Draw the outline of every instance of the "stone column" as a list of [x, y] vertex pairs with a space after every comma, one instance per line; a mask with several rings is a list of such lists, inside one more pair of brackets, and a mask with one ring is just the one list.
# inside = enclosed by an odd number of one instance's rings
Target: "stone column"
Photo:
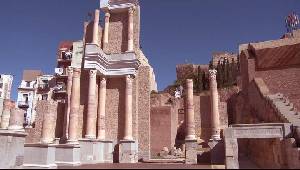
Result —
[[93, 33], [93, 37], [92, 41], [94, 44], [98, 44], [99, 46], [99, 24], [100, 10], [98, 9], [95, 10], [94, 18]]
[[11, 101], [8, 99], [4, 99], [3, 106], [3, 110], [1, 122], [1, 129], [7, 129], [9, 125], [9, 121], [11, 112]]
[[79, 111], [80, 103], [80, 81], [81, 69], [79, 68], [74, 68], [73, 71], [73, 77], [72, 88], [70, 108], [69, 124], [68, 143], [71, 144], [78, 144], [78, 139], [77, 132]]
[[67, 99], [65, 107], [64, 123], [63, 134], [63, 139], [66, 140], [68, 139], [68, 133], [69, 123], [70, 107], [71, 98], [72, 88], [73, 71], [73, 68], [72, 67], [68, 67], [67, 70], [68, 79], [67, 82]]
[[211, 119], [212, 135], [212, 139], [218, 140], [220, 139], [220, 135], [219, 118], [219, 106], [218, 108], [219, 101], [219, 97], [218, 93], [217, 84], [216, 78], [217, 70], [213, 69], [214, 70], [209, 70], [210, 80], [210, 91], [211, 97], [210, 95], [211, 101]]
[[104, 29], [103, 44], [103, 49], [106, 49], [109, 41], [109, 26], [110, 18], [110, 14], [111, 13], [107, 12], [105, 14], [105, 24]]
[[89, 75], [89, 82], [88, 101], [88, 107], [87, 118], [86, 133], [85, 138], [94, 139], [96, 138], [96, 120], [97, 116], [96, 99], [96, 85], [97, 71], [95, 70], [90, 70]]
[[42, 136], [41, 143], [45, 144], [49, 144], [54, 143], [54, 136], [52, 135], [54, 130], [55, 129], [53, 123], [54, 125], [55, 117], [54, 119], [54, 114], [51, 110], [49, 106], [52, 104], [48, 103], [43, 103], [46, 104], [47, 109], [44, 114], [43, 116], [42, 129]]
[[186, 82], [186, 102], [185, 100], [186, 108], [186, 140], [191, 140], [196, 139], [195, 134], [195, 128], [194, 111], [193, 93], [193, 80], [191, 79], [187, 79]]
[[101, 140], [105, 140], [106, 136], [105, 135], [105, 116], [106, 94], [106, 79], [107, 78], [103, 77], [101, 78], [100, 79], [99, 85], [98, 104], [98, 125], [97, 123], [98, 130], [98, 134], [97, 139]]
[[11, 117], [10, 115], [9, 125], [8, 129], [11, 130], [21, 130], [23, 129], [24, 115], [24, 111], [20, 109], [16, 108], [13, 108], [11, 111]]
[[128, 21], [128, 51], [130, 51], [130, 52], [134, 50], [134, 25], [133, 20], [134, 8], [130, 7], [132, 8], [129, 8], [128, 13], [128, 18], [129, 16]]
[[125, 99], [125, 119], [124, 136], [124, 140], [133, 140], [132, 131], [132, 78], [129, 76], [131, 75], [127, 75], [125, 79], [126, 79]]

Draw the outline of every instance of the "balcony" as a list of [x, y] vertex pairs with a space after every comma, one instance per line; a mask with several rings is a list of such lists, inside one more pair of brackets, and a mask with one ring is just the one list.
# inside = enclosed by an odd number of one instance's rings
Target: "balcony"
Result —
[[38, 90], [49, 90], [50, 89], [49, 84], [39, 84], [38, 86]]
[[64, 84], [57, 84], [53, 89], [53, 93], [57, 94], [61, 94], [66, 93], [66, 85]]
[[98, 70], [101, 74], [108, 76], [132, 75], [136, 75], [136, 72], [140, 64], [139, 60], [137, 58], [136, 54], [133, 52], [128, 52], [120, 54], [105, 54], [99, 46], [95, 44], [86, 44], [86, 47], [84, 59], [84, 68], [87, 69], [94, 69]]
[[19, 101], [18, 103], [18, 107], [21, 108], [29, 108], [29, 104], [28, 101]]

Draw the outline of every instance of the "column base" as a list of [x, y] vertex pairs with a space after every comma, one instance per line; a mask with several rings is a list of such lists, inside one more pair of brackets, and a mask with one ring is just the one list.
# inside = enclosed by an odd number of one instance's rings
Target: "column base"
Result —
[[24, 162], [23, 166], [28, 168], [30, 167], [49, 168], [53, 168], [57, 167], [56, 163], [55, 162], [55, 145], [51, 144], [25, 144], [24, 151]]
[[195, 139], [186, 139], [185, 142], [185, 164], [197, 164], [197, 145], [198, 147], [197, 140]]
[[85, 135], [86, 140], [87, 139], [91, 139], [92, 140], [96, 139], [96, 135]]
[[8, 129], [9, 130], [17, 131], [24, 132], [25, 130], [24, 131], [23, 126], [13, 125], [14, 126], [9, 126]]
[[72, 145], [79, 145], [79, 144], [78, 140], [67, 140], [67, 143], [65, 144]]
[[77, 166], [81, 164], [80, 161], [80, 145], [76, 144], [75, 145], [69, 144], [58, 144], [60, 145], [56, 145], [55, 157], [55, 161], [57, 165], [64, 166]]
[[134, 140], [120, 140], [119, 145], [119, 163], [137, 163], [138, 161], [138, 145], [136, 141]]
[[209, 147], [210, 147], [211, 159], [211, 164], [215, 165], [222, 164], [222, 165], [224, 164], [225, 156], [224, 142], [223, 141], [221, 138], [216, 138], [214, 139], [210, 139], [208, 143]]
[[218, 141], [223, 139], [219, 136], [221, 135], [212, 135], [210, 140], [215, 140]]

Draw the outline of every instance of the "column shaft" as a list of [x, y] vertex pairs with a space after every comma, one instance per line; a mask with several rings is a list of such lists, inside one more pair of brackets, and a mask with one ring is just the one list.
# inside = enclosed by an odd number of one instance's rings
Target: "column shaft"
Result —
[[9, 125], [9, 121], [11, 112], [11, 101], [8, 99], [4, 99], [3, 106], [3, 111], [1, 121], [1, 129], [7, 129]]
[[68, 67], [67, 70], [68, 79], [67, 82], [67, 98], [65, 106], [64, 124], [63, 133], [63, 137], [65, 141], [66, 139], [67, 141], [68, 137], [69, 121], [70, 109], [71, 98], [72, 88], [73, 72], [73, 68], [72, 67]]
[[106, 101], [106, 80], [103, 76], [103, 78], [100, 78], [99, 87], [99, 95], [98, 100], [99, 98], [98, 105], [98, 126], [97, 124], [98, 130], [98, 135], [97, 139], [101, 140], [105, 140], [106, 136], [105, 135], [105, 115], [106, 109], [105, 111]]
[[125, 98], [125, 121], [124, 136], [124, 140], [133, 140], [132, 131], [132, 80], [130, 76], [128, 76], [130, 75], [126, 76], [126, 81]]
[[219, 98], [217, 86], [216, 75], [217, 71], [215, 70], [209, 70], [210, 78], [210, 84], [211, 102], [211, 119], [212, 135], [212, 139], [220, 139], [220, 135], [219, 118], [219, 108], [218, 106], [219, 102]]
[[103, 44], [103, 49], [106, 49], [109, 41], [109, 27], [110, 17], [110, 13], [106, 12], [105, 17], [105, 24], [104, 29]]
[[77, 129], [78, 125], [78, 121], [80, 102], [80, 79], [81, 69], [79, 68], [74, 68], [73, 73], [72, 91], [71, 96], [70, 116], [69, 119], [69, 134], [68, 143], [71, 144], [77, 144], [78, 142]]
[[86, 133], [85, 137], [91, 139], [95, 139], [96, 137], [96, 119], [97, 115], [96, 100], [96, 83], [97, 71], [95, 70], [90, 70], [89, 75], [89, 82], [88, 101], [88, 105], [87, 120], [86, 129]]
[[95, 11], [94, 18], [93, 33], [93, 39], [92, 41], [94, 44], [98, 44], [99, 46], [99, 24], [100, 10], [96, 9]]
[[186, 95], [186, 103], [185, 101], [186, 107], [186, 139], [190, 140], [195, 139], [196, 139], [195, 134], [195, 128], [194, 111], [193, 93], [193, 80], [191, 79], [187, 79], [186, 82], [186, 90], [187, 88]]
[[134, 10], [133, 8], [129, 8], [128, 15], [129, 15], [128, 22], [128, 51], [133, 51], [134, 47], [134, 35], [133, 31], [134, 29], [133, 18]]

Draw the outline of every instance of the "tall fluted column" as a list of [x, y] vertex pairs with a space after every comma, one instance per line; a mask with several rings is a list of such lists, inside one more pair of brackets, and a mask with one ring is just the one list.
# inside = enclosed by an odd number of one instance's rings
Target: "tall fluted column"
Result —
[[97, 116], [96, 99], [96, 83], [97, 71], [95, 70], [90, 70], [89, 75], [89, 82], [88, 101], [88, 105], [87, 120], [86, 129], [86, 133], [85, 137], [91, 139], [95, 139], [96, 137], [96, 120]]
[[4, 99], [3, 106], [3, 112], [1, 122], [1, 129], [7, 129], [9, 125], [9, 121], [11, 112], [11, 101], [8, 99]]
[[128, 74], [126, 77], [126, 81], [125, 98], [125, 121], [124, 136], [124, 140], [133, 140], [132, 131], [132, 79]]
[[78, 121], [80, 102], [80, 81], [81, 69], [79, 68], [74, 68], [73, 71], [73, 78], [72, 87], [71, 100], [69, 123], [69, 130], [68, 143], [71, 144], [77, 144], [78, 142], [77, 129], [78, 125]]
[[98, 100], [99, 98], [98, 105], [98, 126], [97, 124], [98, 130], [98, 135], [97, 139], [101, 140], [105, 140], [106, 136], [105, 135], [105, 115], [106, 109], [105, 111], [106, 99], [106, 78], [102, 77], [101, 79], [100, 77], [99, 91]]
[[99, 46], [99, 24], [100, 10], [96, 9], [95, 11], [94, 18], [93, 33], [93, 39], [92, 41], [94, 44], [98, 44]]
[[186, 140], [189, 140], [196, 139], [195, 134], [195, 127], [194, 110], [193, 92], [193, 80], [191, 79], [187, 79], [186, 82], [186, 102], [185, 100], [186, 108]]
[[133, 51], [134, 45], [134, 37], [133, 39], [134, 35], [133, 36], [134, 25], [133, 20], [134, 8], [129, 8], [128, 15], [129, 16], [128, 21], [128, 51]]
[[111, 13], [107, 12], [105, 14], [105, 24], [104, 29], [103, 44], [103, 49], [106, 49], [109, 41], [109, 26], [110, 18], [110, 14]]
[[72, 67], [68, 67], [67, 70], [68, 79], [67, 82], [67, 99], [65, 107], [64, 123], [63, 134], [63, 139], [66, 140], [68, 139], [69, 120], [70, 110], [71, 97], [72, 89], [73, 71], [73, 68]]
[[219, 97], [218, 93], [217, 84], [216, 78], [217, 70], [213, 69], [214, 70], [209, 70], [210, 79], [210, 83], [211, 103], [211, 119], [212, 135], [212, 139], [220, 139], [220, 135], [219, 118], [219, 106], [218, 108], [219, 101]]

